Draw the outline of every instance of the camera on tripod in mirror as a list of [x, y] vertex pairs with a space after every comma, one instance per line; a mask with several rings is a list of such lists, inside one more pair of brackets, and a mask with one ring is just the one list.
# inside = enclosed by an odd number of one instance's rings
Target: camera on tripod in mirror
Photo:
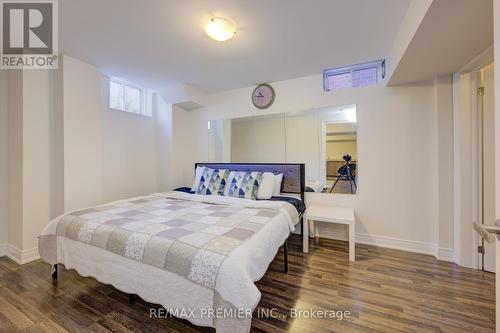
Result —
[[357, 190], [356, 177], [355, 173], [356, 169], [356, 163], [349, 163], [352, 161], [352, 157], [350, 154], [346, 154], [342, 157], [346, 164], [340, 166], [337, 171], [338, 175], [330, 191], [331, 194], [333, 192], [337, 184], [340, 180], [347, 181], [349, 184], [351, 194], [354, 194]]
[[352, 160], [352, 156], [348, 154], [347, 154], [343, 156], [343, 160], [347, 162], [350, 162]]

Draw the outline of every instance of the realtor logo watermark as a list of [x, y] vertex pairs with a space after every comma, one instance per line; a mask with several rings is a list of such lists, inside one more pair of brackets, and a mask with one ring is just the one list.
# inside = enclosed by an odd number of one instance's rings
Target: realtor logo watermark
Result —
[[0, 0], [0, 16], [2, 20], [0, 37], [1, 43], [0, 68], [5, 69], [54, 69], [58, 67], [58, 25], [57, 0], [38, 0], [24, 1]]

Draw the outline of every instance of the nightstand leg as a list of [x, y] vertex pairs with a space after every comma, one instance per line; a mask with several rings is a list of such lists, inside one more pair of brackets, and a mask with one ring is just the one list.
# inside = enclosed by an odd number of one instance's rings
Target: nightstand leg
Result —
[[309, 238], [314, 238], [316, 237], [315, 232], [315, 222], [314, 220], [310, 220], [309, 222], [308, 220], [309, 230], [310, 230], [309, 234]]
[[307, 217], [308, 216], [304, 216], [303, 221], [303, 253], [308, 253], [309, 241], [309, 221]]
[[356, 224], [353, 223], [349, 224], [349, 261], [355, 261], [355, 225]]

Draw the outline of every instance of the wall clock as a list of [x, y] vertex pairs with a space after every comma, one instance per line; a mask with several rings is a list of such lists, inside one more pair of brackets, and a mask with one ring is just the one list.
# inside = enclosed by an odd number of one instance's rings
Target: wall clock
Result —
[[271, 106], [273, 103], [275, 99], [275, 92], [273, 88], [268, 84], [260, 84], [260, 85], [256, 87], [253, 91], [252, 95], [252, 99], [253, 105], [257, 108], [261, 109], [265, 109]]

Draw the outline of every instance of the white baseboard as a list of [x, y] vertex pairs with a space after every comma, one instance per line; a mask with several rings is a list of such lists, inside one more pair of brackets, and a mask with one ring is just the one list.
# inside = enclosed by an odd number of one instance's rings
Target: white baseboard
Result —
[[32, 261], [40, 259], [40, 258], [37, 247], [29, 249], [23, 250], [21, 250], [14, 246], [10, 244], [8, 244], [6, 249], [6, 253], [7, 257], [8, 257], [20, 265], [28, 263]]
[[438, 260], [451, 262], [455, 262], [455, 254], [454, 249], [450, 248], [437, 248], [435, 256]]
[[[399, 250], [417, 253], [432, 255], [438, 260], [445, 261], [454, 262], [454, 250], [450, 248], [437, 248], [434, 244], [390, 237], [360, 233], [356, 233], [355, 237], [356, 243], [364, 244], [368, 245]], [[345, 230], [340, 230], [336, 228], [321, 228], [319, 233], [321, 238], [333, 239], [345, 241], [348, 241], [348, 232]]]
[[356, 235], [356, 242], [363, 244], [372, 245], [381, 247], [394, 249], [424, 254], [435, 255], [435, 245], [427, 243], [390, 237], [365, 234], [360, 233]]

